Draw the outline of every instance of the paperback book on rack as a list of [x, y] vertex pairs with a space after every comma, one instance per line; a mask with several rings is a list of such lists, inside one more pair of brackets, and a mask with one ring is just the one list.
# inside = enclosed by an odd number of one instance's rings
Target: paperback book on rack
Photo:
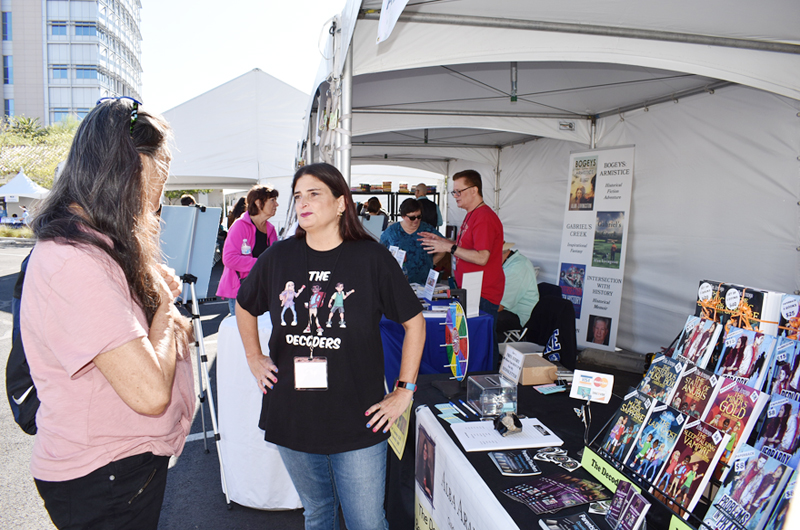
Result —
[[772, 394], [780, 394], [796, 400], [800, 400], [800, 341], [794, 340], [787, 337], [779, 337], [773, 358], [766, 384], [766, 392]]
[[799, 471], [795, 470], [792, 474], [773, 510], [765, 529], [770, 530], [780, 530], [784, 528], [789, 529], [785, 525], [789, 507], [791, 502], [796, 485]]
[[796, 470], [800, 459], [800, 452], [797, 447], [800, 443], [800, 403], [785, 396], [773, 394], [770, 399], [765, 420], [763, 424], [754, 448]]
[[611, 425], [601, 442], [602, 449], [614, 459], [621, 462], [630, 450], [634, 439], [646, 417], [651, 406], [655, 400], [633, 388], [629, 388], [629, 392], [624, 396], [622, 404], [609, 424]]
[[703, 528], [710, 530], [729, 530], [736, 527], [733, 522], [748, 530], [763, 530], [778, 499], [790, 477], [792, 470], [783, 464], [748, 445], [743, 444], [730, 463], [732, 471], [718, 490], [703, 521]]
[[713, 373], [698, 367], [689, 365], [684, 371], [678, 383], [671, 405], [682, 413], [698, 419], [703, 416], [709, 404], [717, 384], [722, 380]]
[[667, 461], [661, 467], [658, 477], [654, 482], [662, 491], [651, 489], [651, 493], [666, 504], [681, 517], [688, 518], [688, 513], [693, 510], [702, 496], [727, 442], [729, 436], [699, 420], [692, 420], [685, 425]]
[[662, 354], [656, 356], [652, 361], [648, 370], [638, 388], [642, 392], [657, 400], [661, 401], [665, 403], [670, 403], [679, 378], [685, 364], [677, 359]]
[[718, 375], [725, 376], [756, 389], [762, 389], [772, 363], [775, 344], [777, 340], [775, 336], [751, 330], [730, 326], [723, 340], [723, 347], [715, 371]]
[[660, 461], [673, 450], [681, 430], [686, 422], [687, 416], [661, 402], [657, 401], [654, 405], [636, 437], [635, 441], [624, 463], [629, 468], [636, 473], [652, 481], [657, 473]]
[[714, 478], [724, 479], [729, 470], [727, 466], [731, 457], [741, 445], [745, 443], [757, 422], [761, 413], [769, 398], [767, 394], [727, 378], [723, 377], [717, 387], [711, 403], [702, 419], [711, 426], [730, 435], [717, 469], [714, 474]]
[[688, 317], [672, 357], [686, 363], [691, 363], [705, 369], [715, 348], [723, 327], [712, 319], [693, 315]]

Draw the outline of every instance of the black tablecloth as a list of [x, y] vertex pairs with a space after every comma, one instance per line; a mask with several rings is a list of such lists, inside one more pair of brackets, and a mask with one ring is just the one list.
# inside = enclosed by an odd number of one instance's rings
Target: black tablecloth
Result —
[[[584, 426], [573, 409], [580, 406], [583, 402], [570, 398], [567, 392], [548, 395], [541, 394], [529, 386], [518, 386], [518, 404], [519, 414], [537, 418], [546, 426], [553, 430], [564, 442], [563, 448], [567, 449], [571, 457], [580, 461], [578, 453], [584, 446]], [[410, 430], [402, 463], [391, 453], [387, 475], [387, 517], [393, 530], [414, 528], [414, 442], [413, 427], [416, 423], [416, 416], [412, 414]], [[521, 529], [539, 529], [538, 518], [527, 506], [502, 494], [501, 490], [520, 484], [532, 477], [508, 477], [501, 475], [486, 452], [465, 453], [468, 460], [493, 492], [499, 501]], [[436, 381], [446, 381], [447, 375], [419, 375], [414, 407], [427, 404], [438, 415], [434, 405], [449, 401], [432, 383]], [[599, 432], [620, 406], [621, 398], [614, 396], [608, 405], [591, 403], [592, 422], [590, 432], [590, 440]], [[544, 476], [567, 471], [554, 464], [547, 462], [537, 462]], [[588, 504], [558, 511], [554, 516], [558, 517], [586, 511]], [[598, 482], [587, 471], [581, 468], [570, 474]], [[601, 516], [593, 515], [593, 520], [604, 529], [605, 522]], [[445, 430], [455, 439], [449, 424], [440, 420]], [[466, 385], [461, 394], [455, 397], [454, 402], [459, 398], [466, 400]]]

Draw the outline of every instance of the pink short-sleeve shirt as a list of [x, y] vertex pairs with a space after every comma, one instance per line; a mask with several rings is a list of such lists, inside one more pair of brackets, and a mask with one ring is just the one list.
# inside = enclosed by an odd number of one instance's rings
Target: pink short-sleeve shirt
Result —
[[148, 416], [137, 413], [125, 404], [92, 361], [96, 356], [148, 335], [148, 325], [143, 311], [132, 299], [122, 270], [111, 258], [96, 248], [45, 241], [37, 243], [27, 267], [21, 306], [21, 328], [23, 343], [41, 404], [37, 414], [37, 433], [32, 454], [31, 471], [35, 478], [47, 481], [63, 481], [81, 477], [113, 461], [146, 452], [162, 455], [180, 455], [191, 424], [195, 401], [191, 359], [187, 354], [176, 366], [171, 403], [160, 416]]

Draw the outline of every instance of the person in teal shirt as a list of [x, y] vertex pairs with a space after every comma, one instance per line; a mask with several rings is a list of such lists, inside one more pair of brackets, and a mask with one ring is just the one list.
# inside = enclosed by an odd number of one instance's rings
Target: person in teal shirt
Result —
[[536, 272], [530, 260], [518, 251], [512, 251], [513, 243], [504, 241], [503, 250], [503, 271], [505, 275], [505, 287], [498, 314], [497, 331], [499, 336], [504, 331], [515, 329], [522, 329], [528, 321], [534, 308], [539, 301], [540, 297], [537, 284]]
[[400, 206], [401, 221], [389, 226], [380, 237], [380, 241], [385, 247], [396, 246], [406, 252], [405, 260], [403, 267], [409, 281], [424, 285], [427, 279], [429, 271], [433, 268], [433, 263], [441, 259], [444, 253], [429, 254], [422, 247], [418, 239], [418, 232], [430, 232], [442, 237], [435, 227], [421, 221], [422, 209], [416, 199], [408, 198]]

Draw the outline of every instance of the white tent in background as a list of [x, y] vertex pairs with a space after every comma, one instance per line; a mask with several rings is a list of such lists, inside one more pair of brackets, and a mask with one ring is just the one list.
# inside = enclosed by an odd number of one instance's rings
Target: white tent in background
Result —
[[49, 194], [49, 190], [35, 183], [20, 170], [18, 174], [6, 184], [0, 187], [0, 196], [6, 197], [9, 196], [15, 196], [36, 199], [42, 199]]
[[167, 190], [209, 188], [246, 189], [261, 180], [293, 174], [297, 143], [303, 127], [303, 114], [309, 96], [257, 68], [163, 113], [174, 130], [175, 144]]
[[[657, 351], [672, 340], [691, 311], [700, 279], [712, 279], [783, 292], [800, 291], [800, 240], [797, 150], [800, 134], [800, 2], [777, 0], [767, 6], [747, 0], [710, 0], [706, 2], [634, 3], [611, 0], [540, 1], [536, 2], [465, 0], [408, 4], [388, 40], [376, 45], [381, 0], [350, 0], [338, 20], [331, 61], [321, 67], [307, 116], [305, 160], [334, 159], [346, 175], [349, 164], [395, 164], [427, 169], [448, 176], [471, 167], [482, 173], [485, 202], [497, 210], [509, 239], [541, 268], [542, 280], [557, 283], [570, 151], [636, 145], [632, 203], [617, 345], [638, 352]], [[339, 109], [345, 134], [326, 132], [318, 139], [316, 124], [327, 108]], [[449, 224], [459, 226], [464, 212], [451, 205]], [[349, 151], [334, 148], [334, 141], [353, 146]]]

